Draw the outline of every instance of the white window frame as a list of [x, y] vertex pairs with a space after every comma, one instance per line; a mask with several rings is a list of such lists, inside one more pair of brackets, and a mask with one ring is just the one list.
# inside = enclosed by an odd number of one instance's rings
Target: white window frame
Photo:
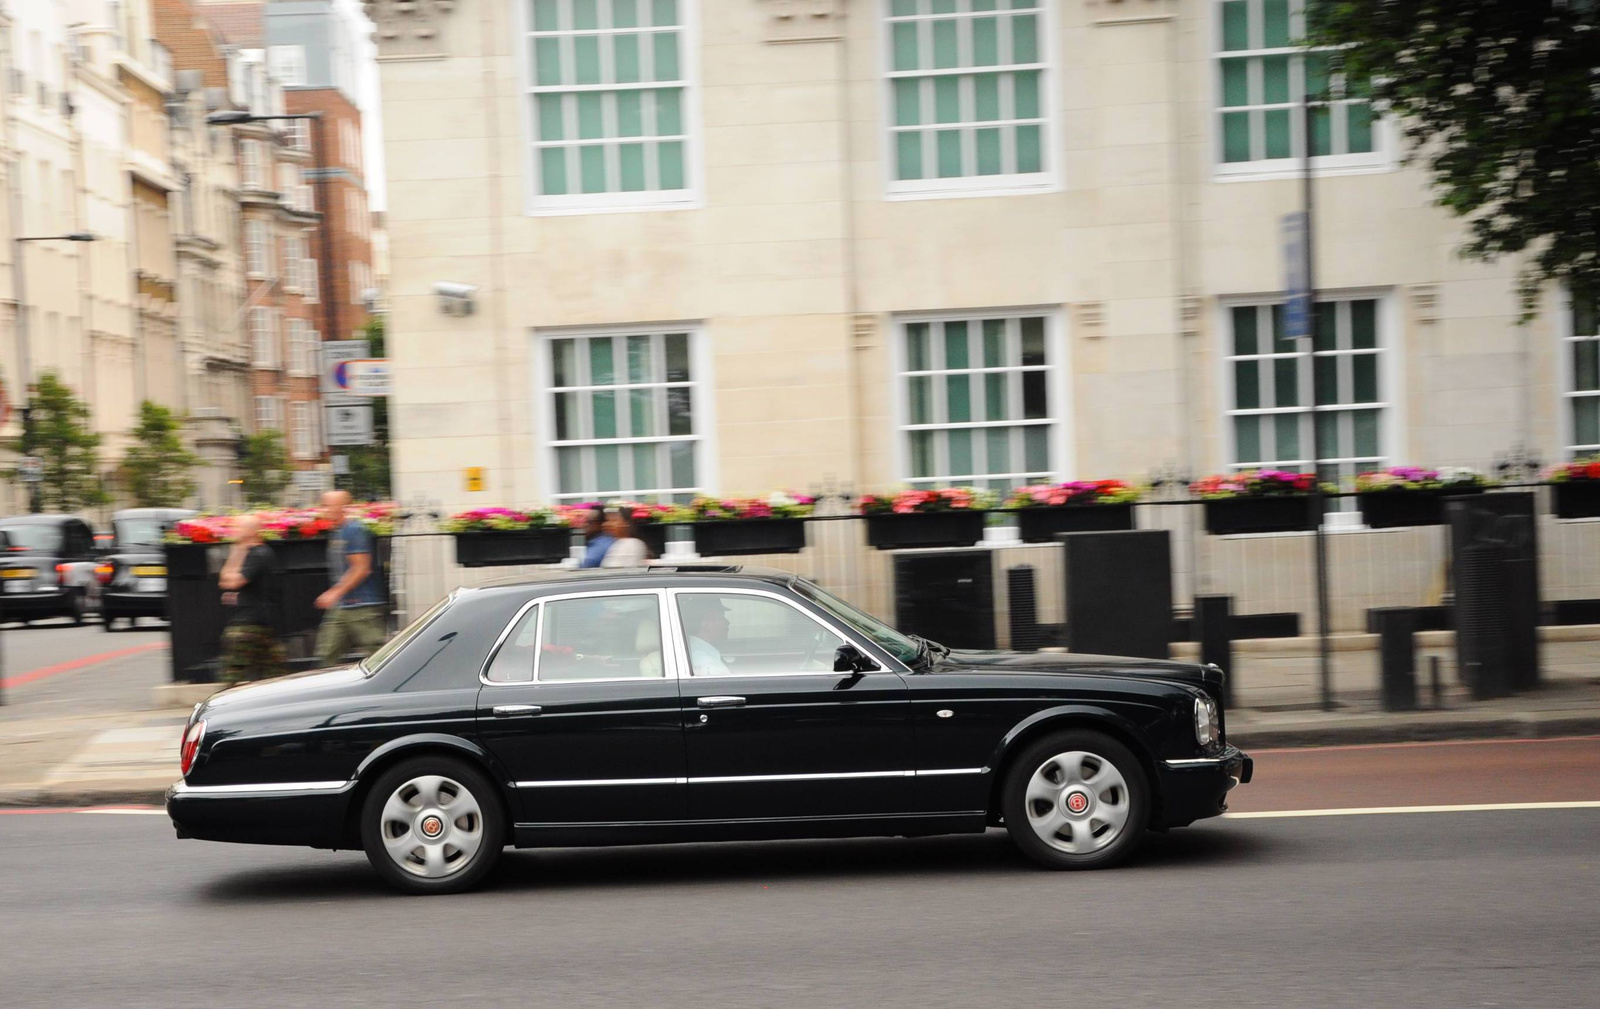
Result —
[[245, 223], [246, 274], [253, 279], [266, 279], [273, 276], [273, 237], [266, 221], [258, 219], [249, 219]]
[[[626, 84], [536, 86], [532, 78], [532, 38], [531, 2], [514, 3], [520, 111], [525, 208], [525, 216], [565, 216], [581, 214], [699, 209], [704, 206], [705, 178], [703, 126], [700, 104], [700, 0], [677, 0], [681, 21], [679, 55], [681, 77], [684, 156], [687, 162], [683, 189], [630, 192], [581, 193], [547, 197], [540, 192], [540, 164], [534, 152], [543, 144], [533, 133], [538, 92], [569, 93], [585, 90], [604, 92], [629, 89]], [[650, 34], [649, 26], [624, 29], [599, 29], [597, 34], [624, 33]], [[664, 85], [668, 82], [640, 82], [638, 87], [645, 91]], [[609, 17], [607, 5], [601, 4], [602, 17]], [[602, 49], [602, 67], [609, 61]]]
[[[1304, 92], [1304, 60], [1305, 50], [1299, 47], [1223, 51], [1223, 4], [1230, 0], [1206, 0], [1207, 77], [1209, 106], [1206, 111], [1205, 142], [1215, 181], [1242, 182], [1299, 177], [1303, 173], [1304, 123], [1301, 102]], [[1222, 119], [1223, 111], [1252, 109], [1257, 106], [1223, 108], [1223, 58], [1245, 58], [1266, 55], [1290, 55], [1290, 158], [1224, 162]], [[1372, 101], [1374, 151], [1366, 153], [1316, 156], [1313, 160], [1313, 175], [1321, 176], [1374, 174], [1398, 170], [1399, 134], [1393, 116], [1387, 115], [1380, 103]], [[1290, 0], [1290, 39], [1304, 36], [1304, 0]], [[1259, 0], [1252, 0], [1253, 9], [1259, 9]]]
[[298, 459], [309, 459], [314, 457], [313, 437], [311, 415], [314, 404], [310, 401], [296, 400], [289, 403], [289, 422], [292, 454]]
[[313, 349], [309, 341], [310, 336], [308, 323], [305, 319], [294, 317], [287, 319], [289, 355], [289, 374], [302, 377], [314, 375]]
[[[280, 396], [272, 395], [256, 395], [254, 400], [257, 434], [267, 430], [275, 430], [287, 436], [285, 429], [284, 398]], [[263, 421], [263, 411], [267, 416]]]
[[269, 71], [280, 84], [286, 87], [295, 87], [304, 86], [307, 82], [306, 52], [304, 45], [274, 45], [267, 47], [266, 55]]
[[[1039, 17], [1038, 41], [1042, 62], [1035, 64], [998, 64], [992, 67], [959, 67], [946, 70], [895, 71], [893, 61], [893, 24], [898, 21], [930, 21], [950, 19], [952, 14], [892, 16], [892, 0], [873, 0], [878, 34], [880, 152], [885, 199], [890, 201], [1039, 194], [1063, 189], [1061, 119], [1056, 92], [1060, 61], [1054, 2], [1039, 0], [1038, 7], [1015, 12], [1035, 14]], [[1036, 69], [1040, 75], [1041, 158], [1044, 170], [1038, 173], [897, 180], [898, 153], [896, 141], [894, 80], [909, 77], [928, 79], [938, 76], [1010, 71], [1018, 69]], [[957, 13], [975, 13], [982, 16], [989, 12], [971, 12], [967, 0], [958, 0]], [[964, 120], [951, 126], [972, 130], [978, 126], [975, 120]], [[1014, 120], [1002, 120], [982, 126], [1006, 125]], [[930, 130], [938, 124], [922, 124], [914, 129]], [[1002, 6], [995, 13], [1001, 15], [1012, 12]]]
[[[1595, 341], [1600, 354], [1600, 338], [1595, 334], [1582, 334], [1577, 331], [1577, 317], [1576, 302], [1569, 289], [1563, 296], [1558, 356], [1558, 369], [1560, 380], [1559, 429], [1563, 461], [1600, 454], [1600, 444], [1578, 443], [1575, 421], [1573, 414], [1574, 401], [1580, 398], [1600, 398], [1600, 391], [1586, 390], [1580, 391], [1575, 388], [1577, 379], [1573, 358], [1577, 343], [1585, 341]], [[1600, 326], [1600, 311], [1596, 311], [1597, 326]]]
[[314, 257], [307, 256], [302, 261], [301, 268], [302, 300], [307, 303], [317, 303], [320, 298], [319, 260]]
[[304, 254], [304, 241], [302, 237], [295, 235], [284, 236], [283, 261], [285, 265], [284, 282], [285, 291], [298, 292], [303, 289], [301, 271]]
[[[666, 322], [632, 326], [588, 327], [534, 330], [530, 332], [533, 395], [539, 420], [537, 447], [537, 469], [545, 503], [558, 503], [563, 496], [572, 499], [612, 498], [654, 494], [662, 497], [673, 494], [716, 493], [719, 481], [711, 339], [703, 322]], [[561, 441], [556, 440], [555, 397], [549, 345], [553, 340], [679, 333], [688, 333], [690, 374], [692, 432], [690, 436], [663, 434], [642, 440], [630, 436], [611, 439], [572, 439]], [[691, 441], [698, 445], [695, 457], [696, 486], [688, 488], [667, 487], [615, 492], [574, 492], [563, 495], [559, 488], [558, 448], [633, 443], [640, 441], [664, 442]], [[566, 386], [561, 391], [629, 389], [629, 383], [606, 386]], [[663, 373], [661, 381], [648, 383], [652, 387], [669, 386]], [[670, 472], [658, 474], [666, 485], [671, 483]]]
[[257, 306], [251, 308], [250, 323], [251, 353], [252, 367], [263, 370], [275, 370], [279, 369], [277, 309]]
[[254, 139], [242, 139], [241, 143], [240, 166], [240, 182], [242, 188], [259, 190], [263, 188], [265, 175], [265, 161], [261, 142]]
[[[1053, 481], [1068, 479], [1075, 469], [1070, 381], [1071, 370], [1069, 329], [1061, 306], [1036, 306], [970, 310], [899, 313], [890, 318], [891, 394], [893, 409], [893, 464], [898, 482], [921, 486], [952, 485], [952, 477], [913, 477], [909, 433], [913, 429], [941, 431], [959, 427], [980, 430], [993, 427], [1045, 426], [1050, 429], [1049, 478]], [[1003, 421], [983, 421], [914, 425], [910, 424], [907, 379], [913, 375], [939, 377], [959, 373], [977, 375], [993, 372], [1018, 372], [1042, 369], [1046, 375], [1046, 423], [1029, 422], [1020, 417]], [[907, 324], [957, 321], [976, 322], [986, 319], [1019, 319], [1025, 317], [1043, 317], [1045, 321], [1044, 340], [1046, 357], [1044, 366], [1008, 366], [996, 369], [983, 368], [980, 357], [967, 369], [933, 369], [909, 373], [905, 342], [905, 328]], [[955, 485], [981, 486], [989, 479], [1015, 479], [1020, 486], [1022, 474], [977, 474], [971, 481], [954, 481]], [[942, 382], [934, 381], [936, 400], [945, 396]], [[974, 460], [980, 459], [988, 447], [975, 445]]]

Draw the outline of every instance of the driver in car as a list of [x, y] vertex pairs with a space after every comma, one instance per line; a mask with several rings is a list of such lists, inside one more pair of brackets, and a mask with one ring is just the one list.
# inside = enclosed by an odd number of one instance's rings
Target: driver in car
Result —
[[726, 606], [720, 597], [712, 595], [682, 596], [680, 605], [688, 638], [688, 649], [693, 674], [699, 676], [730, 675], [730, 671], [723, 659], [720, 649], [727, 641], [730, 629]]

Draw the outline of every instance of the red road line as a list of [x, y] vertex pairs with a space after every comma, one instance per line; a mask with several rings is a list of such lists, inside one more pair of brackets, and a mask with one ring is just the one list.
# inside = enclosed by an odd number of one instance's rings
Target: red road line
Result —
[[122, 805], [118, 806], [56, 807], [20, 808], [8, 808], [0, 809], [0, 815], [35, 815], [71, 813], [144, 812], [162, 811], [162, 807], [141, 805]]
[[0, 680], [0, 688], [12, 688], [59, 674], [73, 671], [104, 662], [168, 647], [166, 642], [157, 641], [145, 643], [43, 667]]
[[1284, 747], [1269, 749], [1247, 748], [1246, 752], [1253, 756], [1264, 754], [1275, 755], [1284, 754], [1333, 752], [1455, 746], [1548, 743], [1600, 740], [1600, 736], [1586, 735], [1582, 736], [1484, 738], [1361, 744], [1347, 744], [1313, 747]]

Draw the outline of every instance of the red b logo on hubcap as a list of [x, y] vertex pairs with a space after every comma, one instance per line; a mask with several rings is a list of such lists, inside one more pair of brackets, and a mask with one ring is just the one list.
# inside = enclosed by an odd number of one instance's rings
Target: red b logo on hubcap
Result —
[[1076, 814], [1081, 814], [1087, 809], [1088, 803], [1087, 797], [1082, 792], [1074, 792], [1067, 797], [1067, 806], [1069, 811]]
[[421, 825], [422, 832], [425, 836], [434, 837], [440, 834], [443, 826], [442, 821], [437, 817], [431, 816], [424, 819]]

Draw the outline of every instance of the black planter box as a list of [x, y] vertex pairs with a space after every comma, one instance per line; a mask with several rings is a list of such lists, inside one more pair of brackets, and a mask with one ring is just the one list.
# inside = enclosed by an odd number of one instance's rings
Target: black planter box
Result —
[[1053, 543], [1055, 535], [1061, 533], [1122, 531], [1134, 529], [1133, 502], [1112, 504], [1073, 505], [1022, 508], [1015, 511], [1021, 540], [1027, 543]]
[[1552, 491], [1555, 513], [1558, 518], [1569, 519], [1600, 517], [1600, 480], [1582, 480], [1556, 483], [1552, 485]]
[[1449, 491], [1437, 490], [1407, 491], [1381, 491], [1357, 494], [1364, 524], [1370, 528], [1389, 528], [1432, 525], [1442, 525], [1446, 521], [1443, 504], [1448, 497], [1481, 493], [1481, 489], [1467, 489], [1453, 488]]
[[890, 513], [865, 516], [868, 544], [878, 549], [967, 547], [978, 543], [983, 537], [985, 513], [981, 511], [949, 511], [942, 512], [899, 514]]
[[203, 579], [210, 573], [208, 559], [211, 546], [200, 543], [167, 543], [164, 548], [167, 579]]
[[1215, 535], [1225, 535], [1307, 531], [1314, 529], [1310, 495], [1281, 495], [1277, 496], [1223, 498], [1204, 500], [1203, 507], [1206, 532]]
[[564, 525], [545, 528], [512, 531], [462, 532], [454, 534], [457, 563], [463, 567], [476, 567], [558, 563], [569, 557], [573, 531]]
[[168, 579], [166, 605], [169, 627], [169, 656], [173, 682], [213, 682], [216, 678], [216, 660], [221, 651], [221, 636], [228, 616], [221, 602], [218, 575], [230, 548], [225, 544], [175, 543], [166, 545], [164, 553]]
[[646, 544], [652, 558], [662, 558], [666, 551], [667, 532], [668, 526], [652, 522], [643, 522], [635, 525], [635, 535]]
[[267, 541], [267, 545], [271, 548], [282, 571], [289, 572], [316, 571], [326, 571], [327, 563], [326, 556], [328, 540], [324, 537], [309, 539], [284, 539]]
[[798, 553], [806, 547], [805, 518], [777, 518], [717, 520], [692, 523], [696, 552], [702, 556], [713, 557], [764, 554], [785, 554]]

